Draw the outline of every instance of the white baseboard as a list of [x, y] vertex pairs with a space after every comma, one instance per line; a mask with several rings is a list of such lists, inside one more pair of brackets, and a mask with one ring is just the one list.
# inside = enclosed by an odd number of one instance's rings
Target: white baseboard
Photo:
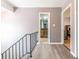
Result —
[[49, 44], [64, 44], [61, 42], [52, 42]]
[[[48, 44], [64, 44], [61, 42], [49, 42]], [[40, 42], [36, 43], [39, 44], [40, 44]], [[47, 44], [47, 42], [43, 42], [46, 43]]]
[[77, 57], [71, 50], [70, 52], [76, 59]]

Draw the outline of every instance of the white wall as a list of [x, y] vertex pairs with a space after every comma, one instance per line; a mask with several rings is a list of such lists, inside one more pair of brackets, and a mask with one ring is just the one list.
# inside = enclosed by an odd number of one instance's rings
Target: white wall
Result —
[[71, 3], [71, 12], [70, 10], [71, 16], [70, 15], [71, 23], [71, 48], [70, 49], [73, 56], [78, 57], [77, 51], [78, 53], [78, 48], [77, 39], [78, 41], [77, 35], [76, 28], [77, 30], [77, 26], [76, 22], [77, 24], [76, 13], [76, 0], [67, 0], [69, 1], [65, 4], [64, 5], [63, 10], [62, 8], [63, 12], [65, 8]]
[[[21, 38], [21, 37], [27, 33], [31, 33], [37, 31], [38, 29], [37, 30], [38, 27], [36, 23], [39, 23], [37, 21], [33, 21], [32, 19], [26, 19], [28, 18], [27, 15], [29, 14], [24, 12], [27, 10], [19, 10], [19, 9], [15, 12], [14, 13], [8, 10], [3, 11], [2, 9], [1, 14], [1, 23], [2, 31], [1, 29], [2, 34], [1, 43], [1, 52], [3, 52], [13, 44], [15, 43], [13, 42], [15, 42]], [[34, 20], [38, 20], [36, 19], [34, 19]], [[25, 14], [24, 15], [24, 13], [25, 13]]]
[[72, 35], [72, 40], [71, 45], [72, 43], [71, 52], [75, 54], [73, 55], [76, 57], [78, 57], [78, 53], [77, 55], [78, 50], [78, 46], [77, 41], [78, 43], [78, 39], [77, 35], [78, 35], [76, 30], [78, 27], [77, 28], [77, 23], [78, 19], [75, 17], [77, 17], [76, 12], [77, 14], [76, 9], [77, 9], [76, 6], [76, 0], [71, 0], [72, 4], [72, 9], [71, 7], [72, 11], [71, 10], [72, 17], [71, 15], [72, 19], [71, 17], [72, 21], [72, 27], [71, 25], [72, 29], [72, 31], [71, 29], [72, 33], [71, 37]]
[[70, 25], [70, 18], [65, 18], [64, 21], [64, 25]]

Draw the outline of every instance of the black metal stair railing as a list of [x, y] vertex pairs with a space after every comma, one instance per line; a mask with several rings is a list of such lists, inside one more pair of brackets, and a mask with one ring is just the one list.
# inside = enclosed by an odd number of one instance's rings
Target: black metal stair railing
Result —
[[36, 33], [32, 33], [30, 36], [30, 57], [32, 57], [32, 52], [38, 41], [38, 32], [34, 32]]
[[0, 55], [2, 55], [2, 59], [20, 59], [26, 55], [26, 54], [30, 54], [30, 57], [32, 57], [32, 52], [34, 48], [38, 41], [38, 32], [36, 32], [29, 34], [25, 34], [22, 38], [15, 43], [5, 51]]

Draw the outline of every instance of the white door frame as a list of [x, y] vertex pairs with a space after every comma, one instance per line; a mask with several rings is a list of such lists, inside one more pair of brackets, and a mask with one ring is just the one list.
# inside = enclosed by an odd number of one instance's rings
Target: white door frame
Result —
[[[62, 44], [64, 44], [64, 14], [67, 9], [70, 8], [70, 26], [72, 21], [71, 15], [72, 17], [71, 12], [71, 2], [62, 12], [61, 17], [62, 15], [61, 27], [61, 34], [62, 40]], [[70, 41], [70, 50], [72, 45]], [[72, 38], [72, 37], [71, 36], [71, 38]]]
[[40, 14], [48, 14], [48, 44], [50, 44], [50, 12], [39, 12], [39, 44], [40, 42]]

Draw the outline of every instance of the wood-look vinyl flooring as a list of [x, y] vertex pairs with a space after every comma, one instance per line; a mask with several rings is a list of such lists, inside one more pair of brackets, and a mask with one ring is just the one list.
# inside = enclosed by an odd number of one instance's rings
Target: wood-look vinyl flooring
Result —
[[64, 39], [64, 45], [68, 48], [70, 49], [70, 43], [71, 39]]
[[32, 53], [32, 58], [29, 57], [28, 59], [77, 59], [75, 58], [71, 55], [69, 49], [68, 51], [66, 47], [63, 46], [65, 45], [54, 45], [50, 44], [52, 45], [46, 44], [38, 44], [35, 48], [33, 52]]
[[48, 42], [48, 38], [42, 38], [41, 37], [40, 42]]

